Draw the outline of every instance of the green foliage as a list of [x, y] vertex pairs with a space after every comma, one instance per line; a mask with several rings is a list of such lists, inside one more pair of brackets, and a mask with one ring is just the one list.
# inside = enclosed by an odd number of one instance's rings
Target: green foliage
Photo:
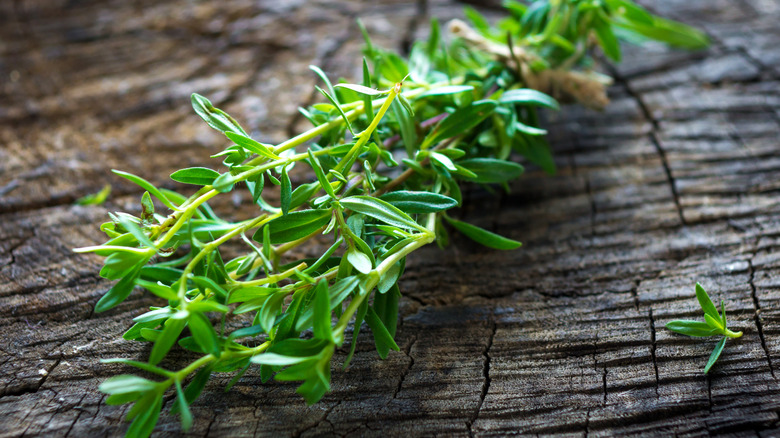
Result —
[[699, 283], [696, 283], [695, 292], [698, 301], [704, 313], [705, 322], [690, 320], [674, 320], [666, 324], [666, 328], [674, 332], [694, 337], [723, 336], [714, 349], [704, 369], [705, 375], [709, 371], [719, 357], [725, 345], [726, 339], [731, 338], [737, 338], [742, 336], [742, 331], [734, 332], [728, 329], [724, 303], [721, 301], [721, 313], [718, 312], [714, 304], [705, 290]]
[[95, 193], [87, 195], [76, 200], [74, 204], [83, 205], [100, 205], [105, 202], [105, 201], [111, 193], [112, 187], [110, 184], [106, 184], [101, 190]]
[[[362, 84], [333, 84], [320, 68], [310, 67], [325, 86], [318, 89], [326, 101], [299, 110], [314, 126], [308, 131], [274, 146], [253, 140], [237, 121], [199, 94], [192, 94], [192, 108], [209, 126], [224, 134], [229, 142], [217, 156], [225, 169], [195, 167], [178, 170], [170, 175], [175, 182], [200, 186], [191, 196], [159, 188], [139, 176], [114, 171], [144, 189], [137, 216], [117, 212], [100, 228], [109, 238], [104, 244], [77, 250], [106, 257], [100, 276], [117, 282], [96, 304], [95, 311], [106, 311], [122, 304], [136, 286], [158, 297], [161, 302], [136, 318], [123, 339], [153, 343], [147, 362], [125, 359], [114, 361], [160, 376], [158, 381], [123, 374], [101, 384], [109, 404], [131, 403], [129, 436], [148, 436], [156, 425], [165, 394], [175, 396], [171, 413], [178, 414], [185, 431], [193, 424], [191, 407], [213, 373], [236, 373], [226, 387], [236, 385], [250, 366], [260, 366], [261, 380], [301, 381], [297, 391], [309, 404], [317, 401], [330, 389], [331, 357], [347, 340], [347, 326], [354, 325], [345, 368], [353, 356], [361, 324], [365, 321], [372, 333], [378, 355], [383, 358], [399, 347], [394, 340], [398, 318], [399, 286], [407, 255], [435, 240], [445, 244], [448, 226], [487, 247], [506, 250], [520, 247], [518, 242], [447, 216], [447, 212], [461, 204], [460, 183], [497, 184], [505, 186], [524, 172], [524, 166], [509, 160], [513, 152], [550, 173], [555, 168], [536, 110], [558, 110], [558, 101], [530, 87], [514, 61], [474, 47], [459, 38], [445, 44], [434, 19], [429, 39], [413, 45], [408, 59], [374, 45], [362, 27], [366, 43]], [[527, 5], [509, 2], [509, 17], [493, 28], [474, 9], [466, 12], [479, 32], [503, 44], [508, 41], [537, 57], [530, 67], [535, 70], [583, 68], [595, 40], [610, 58], [620, 59], [619, 39], [627, 32], [697, 48], [703, 41], [699, 34], [682, 25], [655, 18], [627, 0], [574, 0], [565, 2], [540, 0]], [[222, 220], [206, 202], [228, 191], [247, 189], [259, 213], [253, 218], [236, 222]], [[694, 335], [710, 334], [714, 323], [729, 337], [724, 316], [718, 317], [711, 304], [703, 303], [708, 322], [678, 326], [679, 331]], [[319, 257], [298, 259], [289, 251], [318, 236], [333, 243]], [[176, 372], [161, 367], [170, 351], [182, 348], [195, 353], [199, 358]], [[299, 161], [312, 168], [314, 176], [303, 184], [295, 184], [289, 173]], [[245, 313], [253, 316], [249, 325], [227, 333], [225, 319]], [[229, 242], [234, 259], [223, 259], [223, 246]], [[155, 211], [154, 198], [170, 211]], [[277, 185], [279, 197], [268, 194]]]

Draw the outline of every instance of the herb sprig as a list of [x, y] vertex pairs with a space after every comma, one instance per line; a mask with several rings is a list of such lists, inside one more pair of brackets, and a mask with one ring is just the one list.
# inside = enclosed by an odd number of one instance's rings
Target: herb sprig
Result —
[[[461, 182], [504, 186], [523, 173], [524, 167], [508, 159], [516, 152], [551, 174], [556, 168], [537, 115], [537, 108], [558, 109], [557, 101], [541, 91], [566, 94], [590, 106], [603, 106], [605, 78], [592, 72], [590, 54], [597, 46], [616, 61], [621, 56], [617, 38], [642, 36], [692, 48], [706, 46], [706, 39], [699, 31], [655, 17], [628, 0], [541, 0], [528, 4], [508, 2], [509, 16], [493, 28], [475, 10], [466, 10], [475, 30], [458, 21], [449, 27], [458, 38], [445, 43], [437, 20], [432, 20], [429, 40], [414, 44], [408, 59], [374, 45], [364, 30], [366, 43], [362, 82], [333, 84], [321, 69], [312, 67], [323, 83], [324, 102], [299, 110], [314, 127], [277, 145], [258, 143], [237, 121], [199, 94], [192, 94], [193, 110], [211, 127], [224, 135], [231, 145], [217, 154], [227, 171], [198, 167], [177, 170], [171, 179], [200, 187], [191, 197], [157, 187], [137, 175], [113, 171], [144, 189], [139, 217], [117, 211], [100, 228], [110, 238], [104, 244], [75, 250], [106, 257], [100, 276], [117, 282], [95, 305], [99, 313], [119, 305], [137, 285], [160, 298], [161, 304], [136, 317], [123, 339], [153, 343], [148, 360], [108, 359], [159, 376], [154, 380], [132, 375], [115, 376], [100, 385], [108, 404], [130, 404], [128, 436], [149, 436], [158, 420], [166, 392], [176, 394], [171, 411], [178, 414], [185, 431], [193, 424], [190, 408], [214, 373], [237, 372], [226, 387], [231, 388], [253, 364], [258, 366], [262, 380], [303, 381], [297, 390], [309, 404], [317, 401], [330, 389], [331, 357], [347, 340], [347, 326], [354, 327], [345, 369], [355, 351], [355, 341], [364, 321], [370, 329], [380, 358], [399, 348], [394, 340], [400, 294], [397, 282], [406, 267], [406, 256], [430, 242], [447, 242], [445, 222], [466, 236], [494, 249], [515, 249], [521, 243], [447, 216], [446, 211], [462, 204]], [[246, 186], [259, 215], [237, 223], [225, 220], [208, 206], [208, 200]], [[289, 253], [319, 235], [333, 242], [318, 258], [296, 259]], [[179, 370], [170, 370], [165, 359], [173, 347], [187, 349], [199, 357]], [[295, 165], [312, 168], [313, 181], [294, 186], [289, 175]], [[273, 206], [263, 194], [268, 184], [279, 186], [280, 202]], [[243, 245], [244, 252], [236, 255], [222, 246], [231, 241]], [[226, 319], [246, 322], [244, 327], [229, 332]]]
[[666, 328], [674, 332], [689, 336], [696, 337], [723, 336], [711, 354], [704, 369], [706, 375], [711, 368], [720, 356], [725, 346], [727, 338], [738, 338], [742, 336], [742, 331], [734, 332], [728, 328], [725, 305], [721, 299], [721, 312], [719, 313], [709, 296], [703, 287], [697, 281], [695, 289], [695, 293], [698, 301], [704, 313], [704, 322], [692, 320], [674, 320], [666, 324]]

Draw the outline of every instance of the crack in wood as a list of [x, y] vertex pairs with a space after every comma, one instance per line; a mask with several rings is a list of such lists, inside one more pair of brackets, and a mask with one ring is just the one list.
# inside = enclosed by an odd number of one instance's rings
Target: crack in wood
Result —
[[393, 392], [392, 399], [396, 399], [408, 374], [413, 366], [415, 362], [413, 357], [411, 354], [411, 350], [413, 346], [417, 340], [417, 336], [413, 335], [412, 339], [409, 343], [407, 347], [404, 352], [409, 359], [409, 363], [400, 376], [398, 384]]
[[656, 398], [659, 398], [659, 389], [660, 383], [658, 367], [656, 349], [657, 351], [656, 335], [656, 331], [654, 318], [652, 308], [649, 308], [648, 314], [650, 322], [651, 338], [651, 356], [653, 364], [654, 369], [655, 381], [655, 388]]
[[755, 270], [753, 263], [753, 256], [748, 260], [749, 274], [749, 280], [748, 280], [751, 290], [751, 295], [754, 308], [754, 319], [757, 330], [770, 372], [773, 378], [777, 381], [777, 377], [774, 370], [769, 350], [764, 336], [763, 325], [760, 315], [761, 309], [757, 296], [757, 290], [754, 282]]
[[11, 396], [21, 396], [26, 394], [37, 393], [41, 388], [48, 378], [49, 376], [60, 363], [62, 358], [58, 358], [52, 366], [47, 369], [43, 369], [45, 372], [40, 379], [36, 383], [31, 385], [29, 384], [23, 385], [17, 388], [10, 390], [5, 389], [1, 395], [0, 393], [0, 399]]
[[651, 143], [654, 147], [661, 161], [671, 193], [674, 204], [680, 221], [683, 226], [687, 225], [676, 184], [666, 153], [659, 140], [660, 125], [659, 121], [654, 117], [641, 95], [635, 91], [629, 82], [621, 76], [617, 70], [612, 66], [608, 65], [608, 69], [617, 83], [621, 84], [628, 94], [637, 104], [643, 116], [651, 125], [651, 130], [648, 136]]
[[483, 404], [489, 391], [491, 383], [490, 370], [491, 360], [490, 353], [497, 330], [497, 324], [495, 320], [495, 315], [491, 315], [490, 320], [490, 334], [484, 349], [483, 350], [483, 383], [478, 404], [475, 411], [467, 422], [467, 425], [469, 437], [474, 437], [472, 428], [474, 423], [478, 418], [481, 412]]

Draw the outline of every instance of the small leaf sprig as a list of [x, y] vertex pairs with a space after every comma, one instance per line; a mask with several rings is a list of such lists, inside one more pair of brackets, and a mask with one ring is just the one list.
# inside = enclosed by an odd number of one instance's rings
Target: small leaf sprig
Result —
[[[603, 93], [602, 79], [591, 72], [591, 51], [599, 48], [616, 60], [617, 38], [640, 35], [689, 47], [702, 47], [707, 41], [700, 32], [678, 23], [671, 42], [668, 21], [655, 17], [628, 0], [539, 0], [531, 3], [507, 2], [509, 16], [493, 27], [475, 10], [466, 11], [476, 31], [460, 23], [454, 40], [444, 41], [437, 20], [432, 20], [430, 37], [413, 45], [408, 59], [374, 45], [366, 31], [362, 82], [334, 84], [319, 67], [310, 67], [321, 81], [324, 101], [298, 110], [314, 127], [277, 145], [258, 142], [237, 121], [199, 94], [192, 94], [192, 108], [209, 126], [224, 135], [230, 146], [216, 154], [226, 171], [197, 166], [172, 172], [173, 181], [199, 187], [189, 196], [155, 186], [142, 177], [115, 170], [117, 174], [144, 189], [139, 216], [117, 211], [100, 228], [110, 239], [103, 244], [75, 250], [105, 257], [100, 276], [118, 282], [96, 303], [96, 313], [119, 306], [137, 286], [160, 298], [160, 304], [135, 317], [123, 339], [153, 344], [147, 362], [126, 358], [106, 359], [158, 376], [156, 380], [134, 375], [115, 375], [100, 386], [108, 404], [130, 404], [128, 436], [149, 436], [158, 422], [166, 393], [176, 395], [170, 412], [179, 415], [184, 431], [194, 423], [190, 408], [214, 373], [235, 373], [225, 390], [236, 384], [252, 365], [259, 367], [260, 380], [302, 381], [297, 390], [309, 404], [318, 401], [330, 388], [332, 356], [347, 340], [347, 327], [354, 327], [344, 369], [352, 359], [363, 322], [370, 328], [380, 359], [399, 347], [394, 340], [400, 295], [398, 284], [409, 254], [434, 241], [443, 246], [449, 238], [445, 222], [464, 235], [491, 248], [510, 250], [521, 243], [448, 216], [447, 211], [462, 204], [461, 183], [507, 186], [525, 170], [509, 158], [514, 152], [551, 174], [556, 168], [537, 115], [538, 108], [559, 109], [557, 100], [541, 91], [569, 90], [582, 103], [596, 102], [577, 90], [595, 83]], [[246, 187], [258, 213], [255, 217], [236, 222], [225, 220], [207, 205], [210, 199]], [[317, 258], [295, 258], [292, 251], [316, 238], [329, 240], [327, 249]], [[174, 347], [190, 351], [197, 359], [176, 371], [166, 358]], [[294, 185], [289, 175], [295, 165], [310, 167], [314, 176], [311, 182]], [[270, 185], [279, 187], [280, 201], [273, 206], [263, 189]], [[242, 246], [238, 254], [224, 247], [229, 242]]]
[[728, 328], [725, 305], [721, 299], [721, 312], [719, 313], [706, 291], [697, 281], [695, 288], [695, 293], [698, 301], [704, 313], [704, 322], [692, 320], [676, 320], [668, 322], [665, 327], [674, 332], [689, 336], [696, 337], [723, 336], [711, 354], [704, 369], [706, 375], [720, 356], [725, 346], [727, 338], [738, 338], [742, 336], [742, 331], [734, 332]]

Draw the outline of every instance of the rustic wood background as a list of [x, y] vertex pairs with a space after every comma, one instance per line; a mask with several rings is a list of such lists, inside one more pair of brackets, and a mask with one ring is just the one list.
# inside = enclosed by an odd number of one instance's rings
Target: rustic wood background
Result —
[[[216, 377], [193, 407], [196, 421], [190, 436], [437, 435], [690, 435], [779, 436], [780, 284], [780, 147], [780, 2], [776, 0], [666, 0], [646, 3], [657, 12], [700, 26], [712, 36], [712, 48], [698, 53], [671, 51], [657, 45], [627, 49], [625, 62], [614, 70], [613, 102], [603, 114], [568, 106], [547, 120], [560, 172], [552, 177], [531, 168], [507, 196], [473, 189], [463, 217], [526, 243], [518, 252], [490, 251], [457, 237], [445, 251], [431, 246], [410, 258], [402, 286], [404, 295], [398, 340], [401, 351], [380, 362], [364, 330], [358, 354], [348, 372], [334, 371], [333, 390], [318, 404], [308, 408], [290, 384], [260, 384], [257, 374], [250, 371], [229, 394], [221, 391], [229, 376]], [[315, 78], [306, 65], [319, 63], [331, 76], [357, 77], [361, 41], [353, 19], [361, 16], [379, 44], [400, 49], [425, 32], [427, 16], [459, 17], [461, 6], [449, 0], [351, 2], [347, 1], [9, 0], [0, 4], [0, 436], [119, 436], [126, 430], [125, 407], [106, 406], [96, 385], [125, 368], [99, 364], [100, 357], [146, 357], [149, 346], [120, 340], [132, 317], [154, 301], [137, 292], [120, 308], [95, 316], [92, 305], [111, 285], [97, 276], [100, 258], [73, 254], [71, 248], [101, 242], [97, 227], [111, 210], [138, 211], [139, 189], [108, 172], [117, 167], [173, 189], [168, 173], [182, 167], [214, 163], [207, 157], [227, 144], [190, 111], [189, 93], [196, 91], [210, 97], [266, 141], [279, 141], [304, 126], [294, 108], [311, 100]], [[671, 319], [700, 316], [692, 287], [697, 280], [728, 305], [734, 325], [746, 334], [729, 345], [708, 377], [701, 372], [715, 341], [682, 337], [662, 328]], [[109, 183], [115, 190], [105, 206], [75, 207], [72, 201]], [[252, 210], [246, 197], [238, 196], [216, 205], [224, 214], [239, 216]], [[179, 436], [178, 419], [165, 415], [158, 424], [158, 436]]]

